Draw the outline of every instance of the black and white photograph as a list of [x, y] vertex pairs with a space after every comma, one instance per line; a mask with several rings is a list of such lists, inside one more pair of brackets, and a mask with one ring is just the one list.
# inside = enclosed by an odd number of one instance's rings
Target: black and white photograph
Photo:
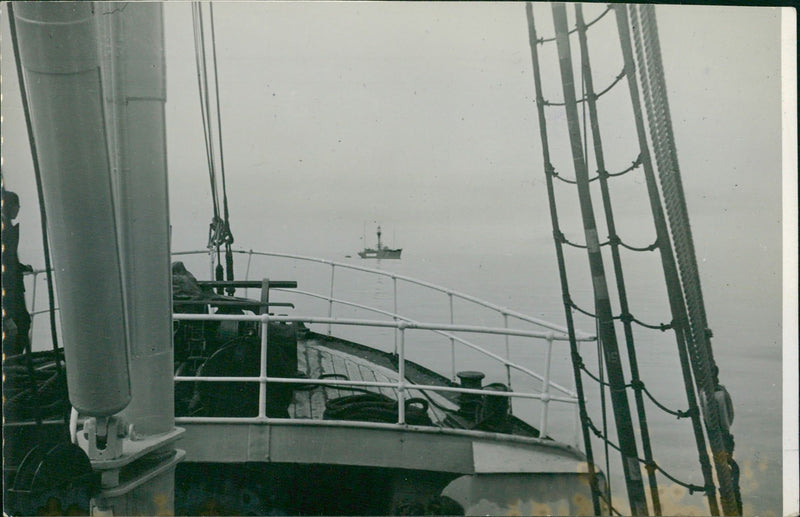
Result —
[[798, 279], [796, 10], [778, 6], [512, 2], [240, 1], [0, 2], [2, 225], [3, 507], [4, 515], [692, 515], [774, 517], [798, 515]]

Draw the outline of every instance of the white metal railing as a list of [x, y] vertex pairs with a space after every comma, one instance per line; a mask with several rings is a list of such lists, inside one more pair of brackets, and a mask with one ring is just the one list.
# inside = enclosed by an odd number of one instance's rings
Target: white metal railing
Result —
[[[553, 332], [544, 332], [450, 324], [436, 324], [404, 321], [388, 321], [318, 317], [306, 317], [258, 315], [174, 314], [174, 319], [181, 321], [236, 321], [259, 322], [261, 326], [260, 369], [258, 377], [232, 376], [175, 376], [175, 382], [259, 382], [258, 415], [255, 421], [266, 422], [274, 419], [265, 416], [267, 383], [280, 383], [327, 386], [381, 387], [394, 389], [398, 400], [397, 425], [405, 425], [405, 404], [406, 394], [409, 390], [474, 394], [539, 400], [543, 404], [540, 422], [540, 436], [547, 436], [549, 403], [556, 402], [577, 405], [578, 400], [575, 393], [549, 382], [546, 374], [544, 378], [543, 389], [541, 393], [484, 390], [458, 387], [414, 384], [407, 381], [405, 373], [406, 357], [405, 337], [408, 330], [446, 331], [519, 336], [547, 340], [548, 351], [556, 339]], [[267, 360], [268, 338], [267, 326], [270, 321], [315, 324], [360, 326], [394, 328], [398, 329], [398, 380], [394, 382], [364, 381], [275, 377], [269, 377]], [[190, 422], [212, 422], [217, 420], [213, 417], [184, 417], [176, 420]], [[554, 396], [550, 392], [551, 385], [564, 392], [567, 396]], [[530, 370], [511, 364], [523, 372], [541, 378]]]
[[[456, 381], [456, 343], [477, 351], [504, 366], [508, 387], [512, 389], [512, 369], [524, 375], [542, 382], [542, 390], [538, 397], [544, 406], [539, 419], [540, 428], [544, 431], [548, 428], [549, 406], [548, 402], [552, 396], [551, 389], [571, 397], [575, 396], [574, 390], [566, 388], [554, 382], [551, 377], [552, 345], [554, 341], [565, 341], [569, 340], [567, 328], [498, 305], [458, 291], [403, 275], [362, 266], [325, 259], [280, 252], [259, 252], [252, 250], [233, 250], [233, 252], [248, 257], [245, 278], [249, 281], [253, 256], [307, 262], [329, 267], [327, 294], [317, 293], [291, 288], [293, 294], [319, 299], [327, 302], [327, 314], [331, 320], [327, 325], [330, 336], [335, 305], [347, 306], [391, 317], [395, 325], [387, 325], [394, 328], [394, 354], [398, 355], [398, 344], [399, 322], [404, 322], [408, 325], [417, 324], [414, 320], [400, 315], [398, 311], [398, 280], [447, 295], [450, 325], [455, 325], [454, 299], [463, 300], [488, 310], [502, 317], [503, 328], [491, 333], [504, 335], [505, 358], [463, 338], [452, 334], [452, 328], [463, 328], [456, 326], [449, 328], [442, 326], [428, 330], [447, 337], [450, 342], [450, 373], [452, 381]], [[336, 268], [355, 271], [379, 277], [391, 278], [393, 311], [387, 311], [345, 300], [336, 297]], [[509, 317], [541, 327], [549, 331], [533, 336], [546, 340], [544, 376], [511, 361], [511, 348], [508, 337], [524, 335], [509, 328]], [[216, 263], [216, 254], [209, 250], [174, 252], [173, 256], [208, 255], [209, 269], [212, 279]], [[597, 338], [593, 335], [576, 330], [574, 335], [577, 342], [593, 341]], [[575, 404], [572, 414], [574, 443], [578, 444], [577, 428], [578, 408]], [[489, 327], [474, 327], [475, 331], [484, 332]], [[273, 289], [277, 291], [289, 291], [284, 289]]]
[[[36, 305], [37, 295], [37, 287], [38, 283], [37, 280], [39, 275], [48, 273], [46, 269], [36, 269], [31, 272], [25, 273], [26, 277], [28, 275], [32, 276], [31, 301], [31, 313], [30, 311], [31, 320], [29, 330], [29, 337], [33, 336], [34, 325], [38, 315], [50, 313], [50, 308], [42, 309], [38, 309]], [[55, 307], [54, 310], [58, 311], [59, 307]]]
[[[246, 277], [249, 278], [250, 259], [254, 256], [276, 257], [331, 265], [331, 292], [333, 292], [334, 282], [334, 272], [335, 268], [349, 269], [373, 274], [390, 278], [394, 281], [400, 280], [446, 294], [450, 297], [460, 298], [492, 310], [501, 315], [508, 316], [549, 329], [567, 336], [568, 328], [509, 309], [487, 301], [438, 285], [406, 276], [384, 271], [331, 260], [278, 252], [258, 252], [251, 250], [233, 250], [233, 253], [249, 255]], [[197, 250], [193, 251], [174, 252], [172, 256], [208, 254], [212, 263], [212, 273], [215, 255], [207, 250]], [[581, 341], [592, 341], [596, 339], [594, 335], [576, 330], [576, 340]], [[397, 292], [395, 283], [394, 290], [394, 298], [396, 306]]]
[[[299, 318], [264, 316], [175, 314], [175, 320], [225, 319], [259, 321], [265, 326], [267, 321], [298, 321], [327, 324], [329, 335], [332, 325], [351, 325], [378, 328], [392, 328], [394, 332], [394, 354], [404, 358], [399, 362], [405, 369], [405, 331], [409, 329], [426, 330], [448, 338], [450, 344], [450, 371], [452, 379], [456, 378], [456, 344], [474, 350], [492, 359], [505, 367], [507, 383], [511, 389], [511, 370], [542, 382], [541, 393], [501, 392], [437, 386], [421, 386], [413, 385], [413, 389], [475, 393], [516, 398], [540, 400], [543, 406], [539, 423], [543, 437], [548, 427], [549, 401], [573, 403], [576, 396], [574, 390], [555, 383], [551, 378], [552, 347], [554, 341], [565, 341], [569, 339], [565, 328], [436, 284], [389, 272], [351, 264], [287, 253], [234, 250], [234, 253], [248, 255], [246, 277], [249, 278], [253, 256], [289, 259], [330, 266], [329, 285], [326, 294], [296, 289], [290, 291], [295, 294], [327, 301], [328, 318], [303, 317]], [[392, 294], [393, 312], [342, 299], [336, 297], [335, 274], [337, 267], [392, 279]], [[414, 284], [446, 295], [449, 313], [449, 324], [435, 324], [421, 323], [398, 313], [398, 281]], [[176, 381], [220, 382], [227, 379], [239, 382], [260, 382], [260, 395], [266, 395], [266, 382], [367, 386], [393, 388], [399, 393], [408, 389], [408, 385], [372, 383], [365, 381], [320, 380], [276, 378], [266, 376], [266, 341], [262, 345], [263, 360], [259, 377], [176, 377]], [[546, 340], [544, 374], [539, 374], [511, 360], [510, 336], [536, 338]], [[502, 316], [503, 328], [496, 328], [455, 324], [454, 298], [468, 301]], [[505, 358], [454, 334], [454, 332], [477, 333], [500, 335], [504, 336]], [[392, 321], [337, 319], [333, 317], [335, 305], [348, 306], [389, 317]], [[48, 309], [36, 310], [37, 277], [45, 270], [37, 270], [32, 273], [33, 283], [31, 298], [32, 331], [36, 316], [49, 312]], [[509, 317], [543, 327], [546, 332], [509, 329]], [[174, 252], [172, 256], [209, 255], [211, 279], [215, 265], [215, 254], [206, 250]], [[596, 339], [593, 335], [575, 331], [576, 341], [592, 341]], [[577, 406], [575, 406], [573, 428], [577, 429]], [[264, 417], [264, 403], [259, 403], [260, 418]], [[559, 392], [564, 396], [554, 396], [550, 390]], [[272, 289], [276, 291], [289, 291], [284, 289]]]
[[[487, 334], [503, 335], [507, 338], [511, 335], [525, 337], [537, 337], [553, 341], [564, 341], [568, 339], [551, 332], [533, 332], [534, 336], [528, 333], [523, 334], [519, 333], [528, 331], [517, 331], [506, 327], [502, 329], [488, 327], [456, 325], [452, 323], [448, 325], [442, 324], [435, 328], [423, 327], [421, 323], [412, 319], [384, 310], [340, 299], [333, 299], [335, 303], [350, 306], [364, 310], [381, 314], [392, 317], [395, 322], [403, 321], [407, 323], [408, 328], [423, 328], [448, 338], [453, 346], [457, 342], [503, 364], [509, 372], [512, 368], [553, 387], [563, 393], [571, 396], [575, 395], [573, 391], [554, 382], [550, 382], [543, 376], [510, 360], [507, 347], [507, 357], [504, 358], [485, 349], [465, 339], [454, 335], [452, 331], [478, 332]], [[329, 300], [329, 298], [318, 294], [292, 288], [293, 293]], [[369, 325], [376, 326], [397, 328], [397, 325]], [[398, 352], [396, 345], [394, 350], [395, 356]], [[278, 291], [288, 291], [284, 289], [274, 289]], [[510, 385], [510, 372], [508, 376]], [[466, 328], [475, 329], [470, 331]]]
[[[548, 322], [451, 289], [403, 275], [366, 267], [324, 259], [280, 252], [257, 252], [252, 250], [233, 250], [234, 253], [248, 255], [245, 277], [249, 279], [253, 256], [281, 258], [320, 264], [330, 267], [328, 295], [292, 289], [293, 293], [312, 297], [328, 301], [328, 317], [333, 317], [333, 308], [336, 304], [349, 306], [390, 316], [395, 320], [413, 321], [398, 314], [398, 280], [423, 287], [447, 295], [449, 304], [449, 318], [451, 323], [455, 322], [453, 299], [458, 298], [494, 312], [503, 318], [504, 327], [508, 328], [508, 318], [510, 317], [554, 331], [553, 340], [569, 340], [568, 331], [565, 327]], [[335, 268], [347, 269], [392, 279], [392, 289], [393, 309], [392, 313], [335, 298]], [[505, 363], [507, 384], [512, 388], [511, 371], [514, 367], [510, 360], [510, 348], [508, 337], [514, 334], [505, 334], [505, 361], [495, 354], [493, 358]], [[172, 256], [201, 255], [209, 255], [209, 269], [213, 278], [216, 256], [211, 250], [196, 250], [176, 252]], [[456, 342], [460, 338], [450, 335], [450, 370], [451, 380], [456, 381]], [[592, 341], [596, 339], [594, 335], [575, 330], [576, 341]], [[394, 341], [394, 353], [397, 354], [397, 330], [395, 330]], [[543, 377], [535, 373], [534, 377], [543, 382]], [[469, 347], [474, 348], [471, 344], [460, 341]], [[328, 336], [332, 327], [328, 324]]]

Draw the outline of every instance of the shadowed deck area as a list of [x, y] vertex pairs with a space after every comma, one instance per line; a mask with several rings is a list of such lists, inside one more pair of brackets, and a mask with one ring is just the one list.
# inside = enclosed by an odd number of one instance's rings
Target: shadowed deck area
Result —
[[[298, 341], [298, 370], [312, 379], [323, 378], [375, 382], [397, 382], [398, 374], [392, 367], [392, 356], [358, 345], [313, 334]], [[387, 387], [335, 387], [309, 386], [295, 390], [293, 400], [289, 408], [289, 413], [292, 418], [304, 418], [321, 419], [329, 401], [367, 391], [381, 394], [397, 401], [397, 394], [394, 389]], [[458, 410], [457, 404], [442, 394], [425, 392], [409, 389], [408, 398], [423, 398], [430, 402], [428, 414], [434, 423], [442, 423], [446, 415], [442, 408], [452, 411]], [[436, 384], [450, 386], [455, 385], [445, 378], [407, 361], [406, 378], [413, 383]]]

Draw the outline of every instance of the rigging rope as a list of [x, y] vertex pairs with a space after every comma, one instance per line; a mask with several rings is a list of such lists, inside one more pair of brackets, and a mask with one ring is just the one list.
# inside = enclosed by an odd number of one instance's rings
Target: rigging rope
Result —
[[[554, 238], [562, 243], [576, 248], [583, 249], [588, 249], [587, 245], [575, 243], [571, 241], [570, 242], [562, 232], [554, 233]], [[609, 245], [610, 241], [605, 241], [597, 245], [601, 247]]]
[[[568, 331], [570, 351], [572, 359], [573, 375], [578, 401], [579, 416], [582, 431], [590, 483], [594, 514], [601, 514], [598, 484], [598, 479], [594, 460], [590, 433], [586, 424], [588, 417], [583, 389], [582, 377], [578, 364], [580, 357], [577, 348], [576, 336], [572, 312], [568, 302], [569, 298], [569, 289], [564, 254], [562, 246], [556, 239], [555, 246], [566, 322]], [[539, 63], [536, 30], [531, 3], [526, 1], [526, 15], [529, 32], [529, 43], [531, 51], [532, 69], [534, 81], [537, 115], [539, 123], [546, 182], [552, 226], [554, 234], [560, 232], [554, 189], [553, 176], [546, 171], [552, 170], [542, 94], [542, 84]]]
[[[202, 118], [208, 165], [213, 209], [212, 221], [209, 226], [208, 247], [216, 250], [217, 262], [215, 273], [216, 280], [222, 281], [225, 276], [229, 282], [234, 280], [233, 254], [231, 247], [234, 241], [230, 226], [229, 206], [227, 193], [222, 132], [221, 111], [213, 4], [209, 2], [209, 9], [211, 32], [211, 43], [216, 107], [217, 137], [219, 148], [219, 169], [222, 186], [222, 216], [220, 212], [219, 187], [217, 183], [217, 171], [214, 151], [215, 143], [212, 128], [212, 116], [209, 95], [208, 67], [202, 4], [195, 2], [193, 6], [193, 24], [195, 39], [195, 52]], [[219, 287], [217, 292], [221, 295], [224, 289], [229, 295], [235, 294], [235, 288], [231, 286], [226, 289]], [[225, 248], [225, 267], [223, 271], [220, 248], [223, 244]]]
[[[609, 4], [603, 12], [585, 26], [587, 29], [602, 19], [612, 8]], [[541, 44], [549, 42], [556, 41], [556, 36], [549, 38], [541, 38], [536, 40], [536, 44]], [[566, 33], [570, 35], [578, 31], [577, 26]]]
[[679, 419], [684, 418], [691, 417], [693, 413], [698, 412], [690, 409], [685, 411], [681, 410], [673, 410], [667, 407], [658, 401], [647, 388], [642, 382], [641, 389], [656, 406], [663, 411], [674, 416]]
[[[679, 171], [677, 156], [670, 115], [654, 10], [650, 7], [630, 10], [638, 15], [638, 23], [633, 24], [640, 78], [645, 95], [645, 104], [657, 161], [662, 191], [669, 222], [691, 329], [690, 352], [694, 351], [692, 359], [695, 378], [699, 390], [707, 400], [712, 400], [718, 383], [711, 373], [715, 366], [710, 340], [711, 334], [707, 321], [686, 203]], [[720, 426], [719, 410], [714, 403], [706, 404], [704, 412], [707, 422], [706, 428], [716, 465], [723, 510], [727, 515], [740, 515], [742, 511], [740, 491], [738, 484], [738, 468], [732, 458], [732, 436]]]
[[[634, 113], [634, 117], [646, 184], [655, 225], [670, 307], [676, 327], [675, 333], [685, 389], [692, 417], [691, 419], [699, 461], [706, 486], [713, 486], [713, 475], [701, 423], [696, 410], [697, 406], [689, 357], [693, 352], [687, 344], [691, 341], [685, 306], [663, 210], [648, 148], [648, 140], [644, 126], [639, 90], [635, 74], [636, 67], [631, 46], [631, 34], [628, 26], [632, 24], [635, 31], [639, 25], [635, 9], [631, 9], [632, 18], [629, 22], [628, 12], [625, 6], [614, 6], [621, 48], [626, 69], [628, 69], [627, 80]], [[706, 489], [706, 494], [712, 515], [719, 515], [719, 508], [715, 491]], [[647, 79], [643, 74], [640, 61], [640, 72], [646, 99], [648, 95], [645, 85]]]
[[602, 500], [607, 506], [610, 511], [613, 515], [622, 516], [622, 514], [616, 507], [615, 508], [611, 502], [611, 498], [601, 493], [600, 497]]
[[[575, 101], [578, 103], [584, 103], [589, 101], [598, 99], [607, 93], [625, 77], [625, 70], [623, 69], [608, 86], [598, 93], [591, 93], [587, 94], [583, 93], [581, 97]], [[542, 101], [545, 106], [566, 106], [565, 102], [551, 101], [545, 99]]]
[[[213, 211], [212, 229], [210, 227], [210, 237], [219, 219], [219, 206], [216, 181], [215, 163], [209, 125], [210, 112], [207, 101], [207, 79], [205, 61], [205, 47], [203, 34], [202, 5], [196, 2], [192, 6], [194, 39], [198, 86], [201, 113], [209, 174]], [[213, 243], [209, 241], [209, 248]]]
[[658, 248], [659, 242], [657, 238], [652, 244], [642, 247], [638, 247], [630, 245], [621, 240], [618, 235], [609, 236], [609, 242], [613, 245], [618, 245], [631, 251], [638, 252], [647, 252], [652, 251]]
[[[580, 132], [571, 49], [568, 34], [566, 6], [562, 4], [552, 4], [552, 12], [557, 41], [558, 58], [563, 96], [566, 103], [565, 111], [571, 151], [576, 177], [581, 219], [588, 247], [587, 252], [592, 279], [595, 306], [599, 319], [599, 329], [609, 382], [618, 389], [625, 384], [622, 363], [611, 308], [611, 302], [602, 255], [597, 239], [597, 226], [588, 177], [587, 165], [583, 157], [584, 140]], [[622, 464], [631, 510], [637, 514], [646, 514], [648, 510], [642, 479], [633, 460], [638, 454], [638, 446], [631, 417], [630, 405], [626, 394], [612, 389], [611, 396], [617, 435], [621, 444]], [[585, 38], [581, 37], [581, 55], [585, 56]], [[597, 136], [596, 123], [592, 120], [593, 137]], [[579, 20], [579, 36], [586, 35]], [[596, 150], [599, 143], [598, 138], [593, 138]], [[599, 166], [601, 156], [595, 151]], [[604, 206], [608, 205], [604, 191]], [[582, 70], [587, 70], [584, 60]], [[588, 81], [590, 75], [584, 75]]]
[[[601, 348], [603, 343], [598, 339], [596, 344], [597, 348], [598, 366], [599, 379], [597, 379], [599, 384], [601, 403], [603, 433], [606, 437], [608, 434], [608, 425], [605, 386], [607, 384], [604, 379], [603, 356]], [[611, 482], [610, 473], [611, 471], [609, 449], [608, 443], [604, 443], [604, 448], [605, 464], [606, 472], [610, 474], [606, 482], [606, 497], [611, 501]], [[595, 320], [596, 335], [599, 335], [599, 320]], [[588, 368], [582, 367], [585, 372], [589, 373]]]
[[[677, 484], [686, 488], [692, 493], [697, 492], [705, 491], [710, 487], [697, 485], [688, 482], [682, 481], [666, 472], [659, 464], [652, 460], [647, 460], [638, 457], [635, 459], [649, 470], [657, 470], [670, 480]], [[621, 453], [619, 445], [610, 440], [599, 430], [590, 418], [588, 422], [589, 427], [594, 435], [614, 449]]]
[[[38, 151], [32, 125], [30, 107], [28, 100], [25, 79], [22, 69], [19, 45], [14, 14], [13, 3], [8, 3], [9, 23], [18, 81], [33, 165], [40, 211], [40, 221], [42, 236], [49, 305], [49, 316], [53, 359], [55, 363], [56, 372], [53, 378], [60, 378], [64, 377], [58, 345], [57, 330], [55, 319], [55, 301], [52, 276], [52, 268], [47, 227], [47, 215], [45, 206], [40, 164], [38, 158]], [[33, 354], [31, 340], [27, 338], [25, 347], [26, 365], [29, 377], [30, 387], [34, 396], [34, 415], [38, 433], [44, 433], [42, 422], [43, 409], [39, 393], [33, 363]], [[65, 425], [69, 421], [65, 418]]]
[[672, 323], [667, 324], [663, 323], [655, 325], [656, 324], [648, 324], [636, 319], [631, 313], [627, 312], [626, 313], [622, 313], [617, 317], [623, 322], [633, 322], [645, 328], [648, 328], [654, 330], [659, 330], [663, 332], [673, 327]]
[[[604, 170], [598, 170], [596, 175], [589, 178], [589, 183], [604, 177], [616, 177], [621, 176], [641, 166], [641, 154], [632, 163], [632, 165], [618, 172], [610, 173]], [[545, 172], [566, 183], [573, 184], [577, 184], [576, 179], [566, 178], [560, 175], [554, 167], [551, 165], [545, 169]]]
[[[213, 64], [217, 115], [220, 164], [221, 179], [222, 183], [223, 203], [224, 233], [223, 238], [225, 246], [226, 264], [226, 280], [230, 282], [234, 282], [234, 277], [233, 256], [231, 246], [234, 242], [234, 238], [230, 228], [230, 222], [224, 159], [219, 88], [215, 30], [213, 6], [213, 2], [209, 2]], [[235, 295], [235, 287], [231, 286], [226, 289], [227, 294], [231, 296]]]

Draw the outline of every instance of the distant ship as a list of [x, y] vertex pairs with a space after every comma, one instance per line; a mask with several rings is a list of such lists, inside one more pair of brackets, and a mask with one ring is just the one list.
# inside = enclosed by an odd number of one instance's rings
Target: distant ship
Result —
[[358, 252], [359, 257], [364, 258], [387, 259], [401, 259], [402, 248], [393, 249], [383, 246], [381, 242], [381, 235], [382, 233], [379, 225], [377, 228], [377, 248], [366, 248], [362, 251]]

